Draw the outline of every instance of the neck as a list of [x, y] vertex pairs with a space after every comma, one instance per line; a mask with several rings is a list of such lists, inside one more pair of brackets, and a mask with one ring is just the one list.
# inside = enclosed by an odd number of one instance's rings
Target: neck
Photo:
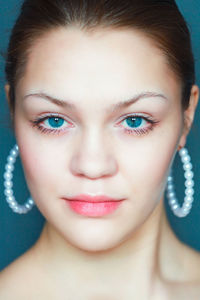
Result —
[[[69, 243], [48, 223], [46, 223], [39, 239], [35, 246], [35, 249], [41, 259], [41, 263], [48, 267], [48, 274], [58, 274], [57, 278], [70, 278], [76, 282], [80, 286], [87, 286], [89, 282], [100, 291], [104, 290], [111, 291], [111, 285], [115, 286], [122, 286], [126, 296], [125, 290], [134, 290], [137, 296], [140, 289], [143, 297], [151, 292], [155, 278], [166, 270], [166, 248], [166, 244], [169, 240], [169, 238], [172, 233], [165, 215], [162, 199], [156, 208], [143, 225], [126, 240], [116, 248], [101, 252], [87, 252], [77, 248]], [[173, 241], [177, 242], [175, 236]]]

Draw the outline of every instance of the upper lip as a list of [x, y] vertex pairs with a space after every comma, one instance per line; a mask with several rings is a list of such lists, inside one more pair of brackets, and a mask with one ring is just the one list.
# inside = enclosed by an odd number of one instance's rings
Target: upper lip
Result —
[[114, 201], [118, 201], [123, 200], [122, 198], [118, 199], [120, 198], [114, 198], [101, 194], [102, 195], [97, 194], [99, 195], [82, 194], [78, 194], [80, 195], [77, 195], [73, 197], [68, 197], [65, 199], [72, 200], [82, 201], [89, 202], [99, 202]]

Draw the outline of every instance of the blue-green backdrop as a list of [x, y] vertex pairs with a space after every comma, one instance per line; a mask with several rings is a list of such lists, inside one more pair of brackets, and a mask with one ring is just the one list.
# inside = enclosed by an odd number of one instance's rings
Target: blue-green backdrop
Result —
[[[4, 59], [0, 55], [0, 270], [2, 269], [27, 250], [37, 240], [45, 220], [35, 206], [32, 211], [25, 215], [20, 215], [13, 213], [6, 203], [3, 190], [3, 179], [4, 167], [8, 153], [15, 142], [15, 138], [11, 129], [8, 108], [5, 97], [4, 86], [5, 82], [4, 71]], [[195, 200], [190, 214], [185, 218], [178, 218], [173, 215], [166, 200], [165, 203], [168, 219], [177, 237], [185, 243], [197, 250], [200, 251], [200, 136], [199, 103], [192, 129], [188, 137], [187, 143], [187, 147], [191, 155], [195, 174]], [[177, 3], [187, 22], [190, 28], [196, 64], [197, 85], [200, 85], [200, 4], [199, 0], [178, 0]], [[10, 31], [20, 9], [21, 1], [17, 0], [0, 0], [0, 52], [6, 51]], [[29, 195], [24, 178], [22, 167], [19, 158], [16, 163], [14, 182], [15, 193], [17, 200], [21, 203], [26, 200]], [[182, 166], [177, 155], [174, 164], [174, 173], [177, 195], [180, 202], [184, 195], [184, 180]]]

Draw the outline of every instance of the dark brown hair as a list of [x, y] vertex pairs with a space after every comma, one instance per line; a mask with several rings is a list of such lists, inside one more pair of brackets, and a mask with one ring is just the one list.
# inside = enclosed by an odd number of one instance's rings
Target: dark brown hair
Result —
[[170, 66], [180, 80], [182, 91], [182, 105], [184, 110], [188, 107], [191, 88], [195, 81], [195, 76], [194, 61], [189, 30], [185, 21], [174, 0], [73, 0], [25, 0], [21, 8], [20, 14], [12, 30], [7, 52], [5, 72], [7, 81], [11, 88], [9, 94], [11, 108], [14, 112], [15, 102], [15, 88], [18, 81], [24, 72], [29, 51], [34, 42], [49, 30], [59, 27], [73, 25], [77, 26], [82, 30], [90, 31], [98, 27], [107, 28], [131, 28], [139, 30], [151, 38], [164, 53]]

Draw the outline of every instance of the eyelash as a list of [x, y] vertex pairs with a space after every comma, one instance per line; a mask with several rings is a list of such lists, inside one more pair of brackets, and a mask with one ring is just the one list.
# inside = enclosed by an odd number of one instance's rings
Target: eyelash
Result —
[[[130, 118], [140, 118], [144, 120], [150, 124], [148, 127], [140, 129], [127, 129], [120, 125], [118, 126], [123, 128], [123, 131], [127, 134], [129, 134], [141, 136], [148, 133], [151, 129], [151, 132], [155, 127], [158, 122], [159, 124], [159, 122], [151, 117], [142, 115], [143, 114], [131, 114], [122, 119], [118, 124], [120, 123], [120, 124], [124, 121]], [[32, 123], [32, 127], [35, 127], [43, 133], [47, 134], [50, 133], [57, 134], [61, 134], [66, 129], [52, 129], [46, 128], [40, 125], [43, 121], [47, 120], [50, 118], [59, 118], [65, 120], [63, 116], [58, 114], [49, 114], [41, 117], [39, 117], [32, 121], [29, 121]]]
[[144, 128], [138, 129], [128, 129], [121, 126], [119, 127], [122, 127], [124, 132], [128, 134], [136, 135], [141, 136], [148, 133], [150, 131], [152, 131], [159, 122], [153, 118], [149, 116], [145, 116], [141, 114], [131, 114], [133, 115], [129, 115], [122, 119], [123, 120], [118, 123], [121, 123], [126, 120], [130, 118], [140, 118], [150, 124], [149, 125], [149, 126]]
[[[32, 127], [35, 127], [43, 133], [49, 134], [47, 133], [59, 134], [66, 130], [64, 129], [52, 129], [46, 128], [40, 125], [43, 121], [48, 120], [50, 118], [57, 118], [65, 120], [65, 119], [62, 115], [56, 114], [49, 114], [45, 115], [41, 117], [39, 117], [32, 121], [29, 121], [32, 123]], [[68, 120], [67, 122], [69, 123]], [[72, 125], [71, 127], [73, 127]]]

